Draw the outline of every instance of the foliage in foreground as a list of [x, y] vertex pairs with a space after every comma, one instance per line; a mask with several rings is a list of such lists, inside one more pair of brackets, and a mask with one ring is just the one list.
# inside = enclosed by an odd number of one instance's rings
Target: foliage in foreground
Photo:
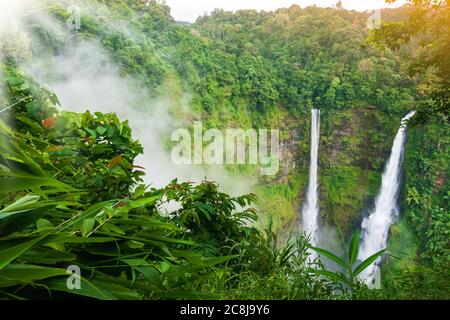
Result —
[[[257, 199], [252, 195], [232, 197], [218, 191], [217, 185], [206, 181], [198, 185], [174, 181], [164, 189], [149, 189], [140, 183], [141, 171], [136, 171], [132, 161], [142, 149], [138, 142], [131, 140], [130, 129], [113, 115], [65, 113], [58, 110], [56, 97], [13, 68], [4, 68], [4, 106], [13, 106], [3, 113], [0, 125], [0, 191], [1, 195], [0, 226], [0, 297], [5, 298], [66, 298], [74, 294], [97, 299], [223, 298], [230, 297], [242, 297], [249, 287], [256, 289], [260, 298], [327, 298], [333, 296], [333, 283], [309, 271], [305, 253], [307, 242], [300, 240], [280, 250], [271, 230], [265, 235], [247, 224], [256, 220], [255, 211], [249, 207]], [[70, 265], [81, 269], [81, 290], [71, 290], [67, 285], [67, 269]], [[166, 202], [177, 201], [181, 208], [169, 214], [162, 214]]]

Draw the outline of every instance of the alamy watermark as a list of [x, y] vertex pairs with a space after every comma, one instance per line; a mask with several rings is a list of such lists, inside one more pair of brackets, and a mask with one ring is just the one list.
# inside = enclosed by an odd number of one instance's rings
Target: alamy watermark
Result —
[[374, 265], [372, 271], [368, 277], [366, 281], [367, 287], [370, 289], [381, 289], [381, 270], [379, 266], [378, 265]]
[[203, 132], [203, 126], [201, 121], [194, 122], [193, 135], [188, 128], [181, 128], [177, 129], [172, 133], [171, 138], [172, 142], [176, 143], [172, 150], [171, 156], [173, 164], [182, 165], [199, 165], [203, 164], [210, 165], [242, 165], [246, 164], [251, 165], [259, 165], [261, 175], [276, 175], [279, 169], [280, 153], [279, 129], [270, 129], [270, 138], [268, 129], [227, 129], [223, 131], [216, 129], [209, 129]]
[[77, 31], [81, 29], [81, 12], [80, 8], [74, 5], [71, 6], [67, 8], [67, 10], [70, 15], [66, 22], [67, 28], [71, 31]]
[[66, 273], [70, 275], [67, 279], [66, 284], [68, 289], [71, 290], [80, 290], [81, 288], [81, 270], [79, 266], [75, 265], [71, 265], [66, 269]]
[[371, 30], [376, 29], [381, 29], [381, 11], [382, 10], [378, 9], [371, 12], [373, 13], [368, 17], [367, 22], [367, 28]]

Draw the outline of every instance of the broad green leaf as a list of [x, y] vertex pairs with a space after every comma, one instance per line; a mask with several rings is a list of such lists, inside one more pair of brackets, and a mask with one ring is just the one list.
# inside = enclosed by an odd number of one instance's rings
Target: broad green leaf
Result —
[[346, 264], [343, 260], [332, 253], [324, 249], [319, 248], [315, 247], [311, 247], [313, 250], [326, 257], [335, 262], [344, 268], [347, 269], [348, 267], [347, 262]]
[[310, 268], [309, 271], [316, 274], [325, 276], [330, 279], [334, 281], [340, 281], [343, 283], [350, 284], [349, 280], [342, 275], [342, 274], [329, 271], [325, 270], [317, 269]]
[[105, 223], [101, 228], [101, 230], [105, 233], [111, 233], [111, 235], [125, 235], [126, 233], [123, 229], [118, 227], [111, 223]]
[[356, 261], [359, 249], [360, 236], [360, 232], [358, 229], [353, 235], [350, 246], [348, 254], [348, 258], [349, 264], [351, 267]]
[[368, 267], [373, 263], [381, 256], [385, 253], [386, 249], [384, 249], [380, 251], [369, 257], [358, 265], [354, 270], [353, 273], [356, 276], [366, 269]]
[[144, 248], [145, 244], [144, 243], [132, 240], [126, 242], [127, 246], [133, 249], [140, 249]]
[[36, 122], [27, 117], [20, 116], [16, 115], [16, 119], [31, 127], [32, 129], [37, 131], [40, 132], [44, 132], [44, 131], [43, 127]]
[[83, 244], [92, 243], [105, 243], [117, 241], [117, 239], [116, 238], [108, 237], [77, 237], [72, 234], [68, 232], [66, 233], [59, 233], [55, 235], [50, 236], [47, 240], [48, 245], [49, 244], [58, 243], [85, 243]]
[[67, 190], [74, 189], [69, 187], [69, 186], [54, 179], [38, 177], [34, 176], [13, 176], [15, 177], [7, 176], [9, 177], [2, 176], [0, 179], [0, 193], [13, 192], [21, 191], [36, 188], [47, 186], [56, 187]]
[[162, 229], [174, 231], [181, 231], [180, 227], [176, 226], [176, 225], [165, 222], [160, 221], [154, 218], [146, 216], [135, 216], [130, 214], [129, 217], [131, 219], [114, 219], [114, 223], [122, 225], [131, 226], [145, 227], [149, 228]]
[[215, 214], [214, 213], [214, 209], [211, 205], [207, 204], [200, 203], [195, 206], [200, 210], [200, 211], [204, 213], [205, 217], [210, 221], [211, 221], [211, 215]]
[[86, 247], [85, 250], [86, 251], [93, 254], [98, 255], [110, 257], [116, 257], [120, 255], [120, 251], [118, 247], [114, 244], [105, 244], [103, 245], [99, 245]]
[[66, 275], [66, 270], [61, 268], [52, 268], [34, 265], [22, 264], [10, 264], [4, 268], [0, 272], [0, 278], [8, 280], [18, 280], [21, 282], [29, 282], [43, 279], [56, 276], [62, 276]]
[[116, 283], [109, 281], [92, 280], [92, 284], [104, 292], [111, 294], [116, 298], [113, 299], [122, 300], [138, 300], [142, 299], [142, 294], [134, 290]]
[[132, 201], [131, 201], [125, 206], [121, 208], [120, 208], [119, 212], [129, 210], [146, 206], [152, 204], [156, 203], [157, 200], [161, 198], [162, 194], [158, 194], [156, 195], [155, 195]]
[[8, 72], [6, 77], [5, 77], [7, 81], [8, 81], [11, 86], [17, 86], [23, 84], [25, 81], [23, 77], [20, 77], [18, 73], [16, 73]]
[[165, 273], [170, 270], [171, 266], [171, 264], [165, 261], [162, 261], [159, 266], [159, 268], [160, 272], [164, 274]]
[[88, 128], [85, 128], [85, 131], [89, 133], [95, 140], [97, 136], [97, 133], [95, 131]]
[[106, 128], [102, 126], [98, 126], [96, 130], [96, 132], [100, 134], [100, 135], [104, 135], [104, 133], [105, 133], [107, 129]]
[[112, 148], [106, 145], [94, 145], [92, 148], [93, 155], [94, 154], [96, 155], [101, 154], [113, 150]]
[[88, 218], [84, 220], [80, 230], [83, 237], [85, 237], [87, 236], [91, 233], [94, 228], [96, 220], [95, 216], [94, 218]]
[[17, 213], [13, 215], [8, 216], [3, 219], [0, 219], [2, 222], [0, 226], [0, 234], [7, 235], [17, 231], [20, 231], [32, 224], [38, 219], [42, 217], [48, 213], [48, 210], [52, 207], [48, 206], [41, 208], [37, 209], [26, 212]]
[[220, 264], [228, 261], [237, 257], [239, 256], [237, 255], [232, 255], [228, 256], [222, 256], [210, 258], [201, 259], [201, 264], [203, 264], [209, 266]]
[[36, 226], [38, 231], [43, 231], [53, 229], [54, 227], [53, 225], [49, 220], [41, 218], [36, 221]]
[[37, 202], [40, 198], [40, 196], [32, 195], [26, 195], [10, 205], [0, 211], [0, 220], [6, 214], [10, 214], [19, 213], [25, 211], [30, 210], [30, 205], [31, 205]]
[[109, 292], [101, 289], [97, 287], [92, 283], [81, 277], [80, 282], [81, 280], [81, 285], [80, 289], [69, 289], [67, 285], [67, 277], [59, 279], [48, 279], [43, 283], [51, 290], [53, 290], [65, 292], [81, 296], [85, 296], [96, 299], [103, 300], [115, 300], [118, 298]]
[[164, 286], [161, 279], [160, 273], [152, 266], [146, 261], [142, 259], [123, 259], [124, 262], [128, 264], [142, 274], [155, 285], [159, 288], [159, 289], [164, 290]]
[[67, 221], [69, 223], [66, 223], [60, 231], [66, 230], [67, 229], [72, 226], [82, 222], [85, 219], [94, 217], [99, 211], [105, 207], [107, 207], [111, 206], [113, 202], [111, 201], [107, 201], [99, 203], [93, 205], [87, 209], [78, 216], [77, 216], [72, 219]]
[[62, 262], [75, 261], [77, 257], [76, 255], [72, 253], [60, 251], [53, 249], [40, 246], [38, 247], [31, 248], [20, 256], [20, 259], [27, 261], [31, 263], [54, 264]]
[[32, 240], [27, 241], [18, 245], [0, 251], [0, 270], [1, 270], [7, 265], [18, 257], [25, 252], [31, 248], [45, 238], [48, 235], [44, 235], [39, 237]]
[[[9, 287], [16, 286], [23, 284], [20, 280], [10, 280], [3, 278], [0, 275], [0, 288], [5, 288]], [[5, 290], [1, 290], [0, 293], [8, 295], [8, 294]], [[0, 298], [0, 299], [4, 299], [2, 298], [4, 297]]]

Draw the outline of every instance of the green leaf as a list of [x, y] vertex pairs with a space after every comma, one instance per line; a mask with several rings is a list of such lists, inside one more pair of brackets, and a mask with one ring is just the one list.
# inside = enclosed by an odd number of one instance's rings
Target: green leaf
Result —
[[30, 87], [30, 86], [28, 82], [25, 82], [20, 85], [19, 86], [15, 86], [14, 89], [18, 91], [25, 91], [29, 89]]
[[93, 205], [87, 209], [82, 214], [71, 220], [66, 224], [64, 226], [60, 231], [64, 230], [72, 226], [82, 222], [84, 220], [88, 218], [92, 218], [95, 215], [102, 209], [105, 207], [108, 207], [112, 205], [112, 201], [107, 201], [99, 203]]
[[27, 117], [17, 115], [16, 118], [16, 119], [29, 126], [33, 129], [41, 133], [42, 133], [45, 131], [43, 127], [36, 122]]
[[95, 140], [97, 136], [97, 133], [95, 131], [88, 128], [85, 128], [85, 131], [91, 135], [89, 136], [92, 136]]
[[386, 249], [384, 249], [380, 251], [369, 257], [358, 265], [354, 270], [353, 273], [356, 276], [366, 269], [368, 267], [373, 263], [381, 256], [385, 253]]
[[352, 238], [348, 254], [348, 258], [349, 264], [351, 267], [356, 261], [359, 249], [360, 236], [360, 232], [358, 229], [354, 234]]
[[1, 270], [11, 262], [45, 238], [48, 235], [44, 235], [34, 239], [6, 249], [0, 251], [0, 270]]
[[100, 230], [104, 233], [107, 233], [113, 235], [111, 236], [118, 235], [125, 235], [126, 233], [122, 228], [118, 227], [111, 223], [107, 223], [102, 226]]
[[41, 231], [53, 229], [54, 227], [53, 225], [49, 220], [41, 218], [36, 221], [36, 226], [38, 231]]
[[343, 261], [343, 260], [332, 253], [324, 249], [319, 248], [315, 247], [311, 247], [313, 250], [326, 257], [335, 262], [341, 266], [346, 269], [348, 269], [348, 267], [347, 263]]
[[154, 195], [142, 198], [137, 200], [131, 201], [125, 206], [120, 208], [118, 212], [126, 211], [137, 208], [143, 207], [154, 204], [157, 200], [161, 198], [162, 194], [163, 193], [159, 193], [156, 195]]
[[37, 119], [38, 116], [40, 111], [41, 111], [41, 107], [40, 106], [37, 102], [37, 101], [32, 100], [34, 101], [31, 101], [26, 104], [26, 108], [29, 115], [33, 118]]
[[57, 263], [71, 261], [75, 261], [77, 257], [76, 255], [68, 252], [64, 252], [57, 250], [44, 247], [40, 246], [38, 247], [30, 248], [29, 250], [23, 253], [20, 257], [21, 261], [22, 259], [31, 263], [56, 264]]
[[46, 186], [57, 187], [68, 190], [72, 190], [74, 189], [65, 184], [54, 179], [38, 177], [34, 176], [2, 176], [0, 179], [0, 193], [14, 192], [32, 189]]
[[50, 244], [54, 244], [75, 243], [105, 243], [117, 241], [117, 239], [116, 238], [106, 237], [75, 237], [73, 234], [69, 233], [59, 233], [56, 235], [50, 236], [47, 240], [49, 245]]
[[95, 216], [94, 218], [88, 218], [84, 220], [80, 230], [83, 237], [85, 237], [89, 235], [89, 233], [91, 233], [94, 228], [96, 220]]
[[10, 205], [0, 211], [0, 220], [13, 214], [19, 213], [30, 210], [30, 206], [40, 200], [40, 196], [32, 195], [26, 195]]
[[31, 211], [23, 212], [8, 216], [4, 219], [0, 219], [2, 222], [0, 225], [0, 233], [3, 235], [8, 235], [14, 232], [23, 230], [28, 226], [32, 224], [38, 219], [46, 215], [51, 207], [52, 206], [46, 206], [48, 207], [39, 208]]
[[138, 300], [142, 299], [142, 294], [141, 294], [135, 290], [129, 288], [117, 283], [113, 281], [102, 281], [94, 279], [91, 283], [104, 292], [108, 292], [108, 293], [113, 295], [114, 299], [123, 300]]
[[209, 258], [201, 259], [201, 264], [203, 264], [206, 266], [212, 266], [214, 265], [223, 263], [238, 257], [238, 255], [232, 255], [228, 256], [225, 256]]
[[334, 281], [340, 281], [343, 283], [350, 284], [349, 280], [342, 275], [341, 273], [328, 271], [326, 270], [315, 269], [311, 268], [309, 271], [319, 275], [322, 275]]
[[10, 85], [15, 86], [22, 84], [26, 81], [16, 73], [8, 72], [7, 77], [6, 75], [6, 80], [8, 81]]
[[92, 146], [92, 153], [96, 155], [101, 154], [103, 153], [112, 151], [113, 149], [107, 145], [97, 145], [99, 144]]
[[98, 126], [96, 130], [96, 132], [100, 134], [100, 135], [104, 135], [104, 133], [105, 133], [107, 129], [106, 128], [102, 126]]
[[210, 221], [211, 221], [211, 215], [215, 214], [214, 213], [214, 209], [211, 205], [207, 204], [200, 203], [196, 205], [195, 205], [200, 211], [204, 213], [205, 217]]
[[157, 270], [146, 261], [142, 259], [123, 259], [124, 262], [128, 264], [142, 274], [155, 285], [160, 289], [163, 290], [164, 286], [161, 279], [160, 274]]
[[0, 278], [8, 280], [18, 280], [21, 282], [30, 282], [56, 276], [62, 276], [66, 275], [66, 270], [61, 268], [52, 268], [33, 265], [23, 264], [10, 264], [0, 271]]
[[108, 127], [106, 135], [107, 138], [109, 139], [113, 137], [115, 133], [115, 128], [111, 126], [109, 127]]
[[51, 290], [61, 291], [81, 296], [85, 296], [96, 299], [103, 300], [113, 300], [118, 299], [113, 294], [107, 291], [102, 290], [93, 284], [82, 277], [81, 278], [81, 289], [69, 289], [67, 285], [67, 278], [57, 279], [49, 279], [43, 283]]
[[144, 248], [145, 244], [144, 243], [132, 240], [126, 242], [127, 246], [133, 249], [140, 249]]

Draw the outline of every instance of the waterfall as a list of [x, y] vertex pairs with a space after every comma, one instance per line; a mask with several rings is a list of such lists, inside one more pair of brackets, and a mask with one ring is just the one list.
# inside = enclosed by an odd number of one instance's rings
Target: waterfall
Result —
[[310, 161], [309, 184], [307, 191], [306, 201], [302, 211], [303, 217], [303, 232], [304, 232], [311, 237], [311, 243], [313, 246], [317, 245], [318, 229], [318, 217], [319, 213], [318, 194], [317, 189], [318, 185], [317, 181], [318, 161], [318, 152], [320, 133], [320, 110], [316, 109], [312, 109], [311, 116], [311, 142]]
[[[391, 154], [382, 176], [382, 183], [380, 191], [376, 198], [374, 211], [362, 221], [362, 241], [359, 251], [358, 260], [362, 261], [379, 251], [387, 247], [388, 234], [391, 224], [394, 223], [399, 213], [397, 201], [399, 191], [403, 152], [406, 136], [406, 121], [415, 115], [415, 111], [412, 111], [402, 119], [400, 128], [397, 133], [391, 150]], [[369, 284], [373, 281], [377, 267], [381, 259], [379, 259], [359, 275], [363, 281]]]

